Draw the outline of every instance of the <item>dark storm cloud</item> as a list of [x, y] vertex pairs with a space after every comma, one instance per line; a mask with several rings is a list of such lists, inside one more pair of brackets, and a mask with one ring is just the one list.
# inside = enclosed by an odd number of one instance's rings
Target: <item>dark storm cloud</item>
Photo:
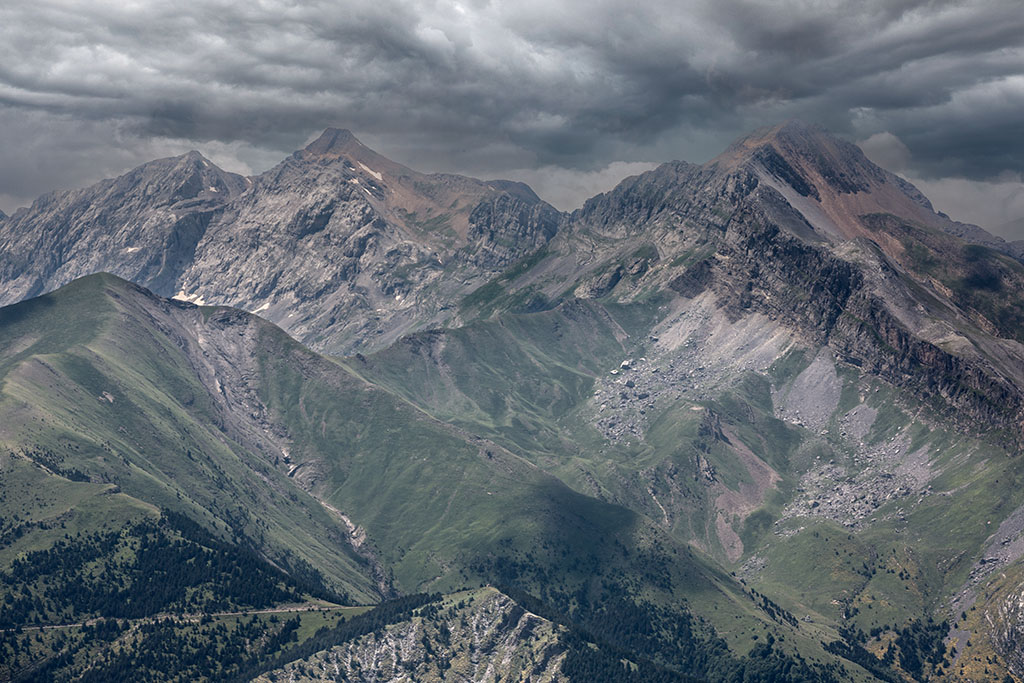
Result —
[[420, 168], [532, 177], [552, 185], [547, 194], [569, 205], [608, 180], [609, 168], [638, 170], [634, 162], [681, 158], [702, 161], [744, 131], [792, 116], [816, 120], [856, 140], [885, 131], [905, 145], [919, 177], [965, 176], [978, 181], [1023, 169], [1020, 105], [1024, 103], [1024, 18], [1018, 0], [975, 2], [748, 0], [628, 3], [621, 0], [529, 0], [524, 2], [369, 0], [321, 2], [194, 0], [183, 11], [163, 2], [7, 1], [0, 12], [0, 208], [55, 187], [78, 185], [155, 155], [200, 147], [217, 161], [240, 170], [260, 170], [329, 124], [349, 127], [373, 147]]

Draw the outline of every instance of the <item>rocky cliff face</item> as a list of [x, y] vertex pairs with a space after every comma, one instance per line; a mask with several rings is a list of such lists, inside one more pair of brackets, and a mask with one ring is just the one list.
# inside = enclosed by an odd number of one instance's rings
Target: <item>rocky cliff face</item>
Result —
[[993, 635], [994, 644], [999, 652], [1006, 660], [1010, 671], [1017, 676], [1024, 676], [1024, 587], [1018, 586], [1016, 591], [1013, 591], [998, 604], [995, 613]]
[[390, 342], [413, 327], [449, 319], [457, 299], [516, 260], [540, 247], [555, 233], [557, 213], [527, 189], [507, 189], [456, 175], [422, 175], [382, 158], [360, 144], [349, 132], [329, 130], [318, 140], [252, 182], [252, 189], [230, 207], [222, 220], [211, 226], [197, 250], [193, 265], [181, 278], [178, 296], [198, 302], [230, 304], [248, 309], [281, 324], [298, 338], [317, 348], [339, 351], [374, 348]]
[[660, 289], [691, 300], [706, 292], [714, 294], [717, 305], [733, 322], [760, 313], [794, 331], [808, 343], [829, 345], [844, 362], [952, 408], [965, 423], [1003, 427], [1020, 437], [1024, 432], [1024, 351], [1021, 322], [1024, 311], [1024, 267], [1008, 255], [962, 242], [952, 222], [932, 211], [930, 203], [912, 185], [870, 163], [858, 149], [814, 127], [792, 123], [745, 138], [704, 167], [675, 162], [623, 182], [615, 190], [597, 197], [573, 214], [549, 248], [556, 255], [546, 266], [545, 292], [555, 294], [569, 278], [583, 283], [574, 290], [576, 296], [631, 301]]
[[480, 682], [556, 681], [567, 680], [560, 672], [566, 649], [562, 642], [564, 628], [524, 610], [506, 596], [491, 589], [456, 595], [439, 612], [421, 613], [406, 621], [319, 653], [257, 678], [262, 683], [284, 680], [298, 682], [353, 680], [381, 683], [403, 681], [433, 681], [454, 680]]
[[348, 131], [329, 129], [317, 140], [263, 175], [246, 178], [223, 172], [197, 153], [154, 162], [88, 189], [44, 196], [0, 229], [0, 279], [6, 284], [0, 303], [11, 303], [55, 288], [85, 274], [107, 270], [163, 294], [202, 304], [226, 304], [261, 313], [315, 348], [343, 351], [380, 346], [415, 326], [450, 318], [458, 299], [518, 259], [542, 246], [556, 231], [559, 214], [521, 184], [498, 181], [489, 183], [447, 174], [422, 175], [384, 158], [361, 145]]
[[0, 234], [0, 279], [3, 283], [0, 304], [13, 303], [52, 290], [72, 280], [99, 271], [111, 271], [160, 291], [169, 292], [193, 259], [194, 251], [209, 225], [222, 213], [224, 206], [247, 189], [247, 181], [240, 176], [222, 171], [195, 151], [180, 157], [158, 160], [139, 167], [122, 176], [85, 189], [45, 195], [4, 222]]

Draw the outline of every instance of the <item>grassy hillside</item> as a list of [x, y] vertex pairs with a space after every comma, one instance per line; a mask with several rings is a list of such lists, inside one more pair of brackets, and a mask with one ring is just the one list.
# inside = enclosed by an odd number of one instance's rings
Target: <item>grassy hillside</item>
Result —
[[[130, 496], [135, 506], [171, 509], [198, 521], [218, 537], [255, 550], [283, 568], [321, 582], [357, 601], [374, 600], [378, 593], [328, 511], [275, 470], [262, 446], [230, 428], [230, 417], [216, 390], [205, 387], [196, 371], [194, 352], [185, 341], [186, 327], [173, 316], [184, 316], [223, 334], [211, 313], [160, 301], [129, 284], [103, 275], [84, 279], [45, 297], [0, 310], [0, 346], [3, 350], [0, 402], [0, 444], [14, 461], [28, 460], [69, 488], [91, 491], [102, 485]], [[12, 552], [20, 552], [24, 544], [46, 542], [24, 537]]]
[[[841, 632], [849, 645], [883, 653], [883, 644], [932, 620], [938, 625], [950, 618], [949, 598], [966, 586], [981, 562], [989, 534], [1024, 504], [1019, 467], [992, 435], [958, 433], [931, 406], [801, 340], [763, 341], [776, 333], [740, 329], [743, 320], [690, 325], [697, 303], [674, 319], [665, 314], [666, 304], [571, 301], [544, 312], [498, 315], [457, 329], [416, 334], [383, 352], [344, 361], [355, 372], [403, 396], [429, 414], [504, 445], [582, 493], [630, 509], [648, 524], [716, 558], [750, 585], [804, 621], [836, 630], [818, 637], [827, 642]], [[724, 632], [730, 631], [711, 606], [708, 617]], [[906, 674], [879, 662], [879, 676]], [[944, 648], [940, 663], [954, 656]]]
[[[412, 403], [303, 348], [272, 325], [230, 309], [201, 308], [160, 299], [114, 277], [86, 278], [43, 298], [1, 310], [2, 392], [0, 411], [5, 479], [0, 554], [4, 591], [0, 616], [11, 627], [65, 623], [83, 631], [88, 620], [104, 617], [102, 634], [50, 639], [46, 629], [8, 641], [23, 677], [51, 671], [81, 672], [81, 658], [100, 652], [112, 669], [143, 666], [131, 657], [150, 642], [152, 619], [297, 604], [319, 596], [336, 602], [377, 602], [378, 596], [500, 582], [604, 640], [675, 671], [697, 671], [719, 680], [759, 665], [743, 657], [765, 637], [781, 643], [763, 657], [776, 666], [824, 675], [836, 666], [789, 659], [799, 651], [829, 662], [813, 632], [777, 611], [641, 513], [581, 492], [500, 444], [438, 420]], [[575, 351], [568, 342], [546, 361], [562, 378], [561, 390], [537, 399], [527, 379], [515, 400], [535, 400], [534, 410], [553, 424], [589, 390], [587, 372], [599, 365], [580, 340]], [[571, 313], [624, 339], [630, 327], [604, 311]], [[523, 320], [514, 335], [543, 337], [560, 318]], [[200, 650], [212, 639], [231, 637], [201, 630], [189, 636]], [[118, 658], [94, 639], [118, 644]], [[238, 575], [245, 575], [249, 592], [238, 590]]]

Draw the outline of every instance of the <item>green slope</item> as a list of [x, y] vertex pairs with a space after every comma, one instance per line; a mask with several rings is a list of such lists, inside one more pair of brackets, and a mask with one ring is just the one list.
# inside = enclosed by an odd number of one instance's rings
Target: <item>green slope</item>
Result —
[[[261, 606], [339, 592], [342, 600], [369, 601], [383, 593], [446, 590], [490, 581], [533, 595], [595, 634], [675, 669], [721, 677], [754, 666], [741, 656], [769, 632], [789, 640], [782, 653], [796, 648], [829, 659], [794, 620], [778, 619], [748, 591], [640, 513], [581, 493], [500, 444], [435, 419], [408, 401], [307, 350], [272, 325], [231, 309], [209, 309], [163, 300], [109, 275], [83, 279], [46, 297], [0, 311], [3, 383], [0, 404], [5, 473], [1, 558], [11, 619], [44, 623], [101, 616], [120, 618]], [[155, 549], [168, 544], [180, 554], [244, 558], [270, 581], [261, 599], [232, 593], [228, 559], [206, 562], [223, 570], [208, 580], [182, 584], [155, 607], [121, 614], [115, 592], [81, 606], [53, 600], [52, 588], [65, 574], [46, 574], [51, 558], [67, 554], [65, 545], [91, 549], [93, 569], [77, 565], [67, 571], [99, 571], [108, 583], [142, 587]], [[588, 386], [585, 372], [593, 359], [565, 344], [554, 362], [569, 400], [539, 398], [534, 409], [539, 417], [572, 407]], [[32, 666], [75, 666], [52, 658], [81, 651], [78, 641], [19, 640], [14, 646], [41, 658]], [[719, 641], [706, 615], [715, 613], [714, 624], [744, 623]], [[625, 331], [613, 317], [581, 315], [579, 319]], [[32, 582], [23, 577], [26, 557], [36, 563]], [[535, 321], [527, 319], [516, 335], [531, 333]], [[546, 334], [548, 320], [532, 332]], [[519, 396], [531, 396], [528, 381]]]
[[[4, 475], [0, 559], [11, 599], [1, 614], [12, 624], [51, 623], [99, 616], [138, 617], [109, 607], [115, 599], [60, 603], [58, 588], [77, 575], [42, 571], [53, 548], [101, 548], [91, 567], [138, 588], [153, 538], [247, 558], [271, 581], [258, 604], [230, 592], [230, 571], [184, 584], [146, 612], [184, 613], [303, 600], [316, 594], [364, 604], [388, 595], [493, 583], [521, 593], [586, 631], [664, 666], [721, 680], [756, 668], [747, 655], [790, 664], [803, 676], [869, 677], [858, 661], [885, 678], [888, 664], [863, 659], [856, 647], [877, 648], [941, 614], [945, 598], [967, 581], [991, 521], [1003, 519], [1021, 504], [1016, 468], [986, 442], [946, 431], [913, 398], [840, 365], [834, 370], [834, 404], [817, 427], [778, 417], [827, 363], [797, 347], [761, 371], [696, 374], [682, 390], [637, 397], [666, 357], [655, 338], [669, 303], [659, 298], [628, 304], [571, 300], [546, 311], [499, 315], [456, 330], [420, 333], [381, 353], [338, 361], [316, 355], [265, 321], [231, 309], [204, 308], [163, 300], [114, 277], [99, 275], [0, 312], [0, 416]], [[851, 525], [808, 506], [807, 477], [831, 462], [843, 463], [850, 487], [879, 474], [857, 459], [863, 451], [899, 441], [928, 469], [928, 495], [899, 495]], [[617, 409], [638, 419], [636, 432], [610, 437], [597, 404], [622, 390]], [[849, 417], [858, 410], [874, 412], [855, 439]], [[195, 520], [206, 536], [190, 538], [177, 520]], [[740, 583], [710, 559], [738, 572]], [[951, 495], [970, 505], [947, 506]], [[772, 654], [757, 646], [776, 641]]]
[[[108, 275], [88, 277], [43, 298], [0, 310], [0, 348], [4, 348], [0, 421], [4, 425], [0, 445], [15, 457], [28, 458], [54, 474], [72, 473], [91, 482], [110, 482], [126, 494], [152, 507], [178, 511], [195, 519], [222, 538], [254, 548], [284, 569], [300, 573], [313, 566], [335, 590], [365, 602], [377, 595], [358, 557], [344, 544], [344, 536], [324, 508], [273, 469], [265, 454], [227, 428], [228, 417], [212, 392], [201, 383], [174, 315], [183, 315], [201, 322], [206, 312], [157, 300], [138, 288]], [[205, 321], [216, 329], [216, 319]]]
[[[1020, 468], [994, 434], [962, 434], [945, 420], [943, 409], [826, 355], [817, 360], [819, 347], [798, 341], [758, 371], [705, 367], [715, 348], [690, 356], [685, 343], [670, 354], [660, 353], [654, 340], [663, 304], [571, 300], [544, 312], [499, 314], [458, 329], [415, 334], [383, 352], [344, 361], [353, 371], [400, 394], [430, 414], [502, 444], [584, 493], [633, 510], [648, 523], [708, 552], [759, 591], [812, 624], [844, 629], [849, 642], [876, 647], [917, 624], [948, 619], [949, 599], [964, 587], [982, 555], [988, 534], [1023, 504]], [[599, 429], [605, 398], [621, 390], [646, 407], [636, 436], [611, 439]], [[644, 403], [636, 399], [652, 372], [640, 366], [610, 378], [621, 360], [646, 356], [669, 388]], [[712, 606], [708, 618], [728, 632]], [[636, 378], [637, 388], [627, 390], [626, 377]], [[685, 370], [670, 376], [673, 364]]]

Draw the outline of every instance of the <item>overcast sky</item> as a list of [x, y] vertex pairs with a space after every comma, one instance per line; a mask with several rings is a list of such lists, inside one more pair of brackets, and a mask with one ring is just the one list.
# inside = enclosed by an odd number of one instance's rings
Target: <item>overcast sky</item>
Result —
[[522, 178], [560, 208], [571, 208], [623, 177], [669, 159], [707, 160], [744, 132], [793, 117], [820, 123], [864, 146], [872, 158], [919, 183], [941, 210], [993, 230], [1024, 217], [1024, 11], [1019, 0], [949, 1], [887, 0], [650, 0], [519, 0], [286, 2], [273, 0], [107, 1], [3, 0], [0, 17], [0, 208], [8, 212], [48, 190], [82, 186], [150, 159], [198, 149], [225, 168], [245, 173], [266, 170], [328, 126], [346, 127], [377, 151], [420, 170]]

